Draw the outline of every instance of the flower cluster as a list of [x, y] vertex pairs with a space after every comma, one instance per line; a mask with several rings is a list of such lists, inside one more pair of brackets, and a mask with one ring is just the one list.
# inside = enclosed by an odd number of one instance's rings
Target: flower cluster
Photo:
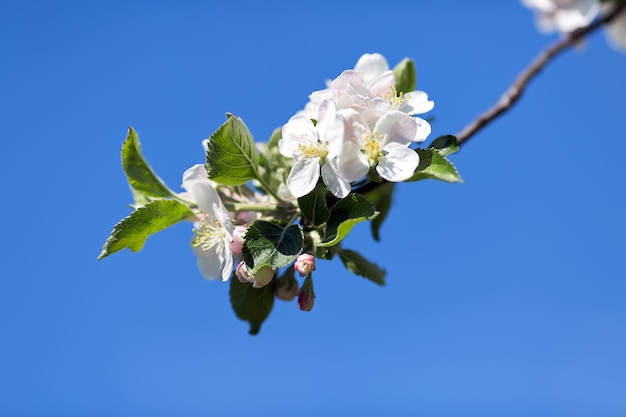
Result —
[[[536, 23], [538, 30], [544, 33], [550, 33], [556, 31], [563, 33], [569, 33], [586, 26], [592, 22], [599, 16], [611, 10], [615, 2], [609, 1], [602, 2], [598, 0], [521, 0], [522, 4], [527, 7], [535, 10]], [[626, 49], [626, 12], [622, 11], [607, 27], [607, 36], [610, 43], [617, 49]]]
[[312, 93], [305, 109], [289, 119], [282, 129], [282, 138], [279, 143], [280, 152], [285, 156], [293, 159], [293, 165], [286, 182], [289, 190], [296, 197], [305, 196], [314, 189], [320, 176], [333, 195], [339, 198], [347, 197], [351, 190], [351, 184], [375, 173], [386, 181], [401, 182], [412, 176], [419, 162], [419, 155], [408, 147], [413, 143], [424, 141], [431, 132], [429, 123], [415, 115], [430, 111], [435, 105], [423, 91], [401, 92], [396, 89], [396, 79], [385, 58], [379, 54], [365, 54], [358, 61], [354, 69], [344, 71], [323, 90]]
[[405, 59], [391, 69], [382, 54], [363, 54], [352, 69], [344, 71], [323, 89], [312, 93], [305, 107], [274, 132], [267, 143], [257, 143], [241, 118], [228, 113], [226, 121], [203, 142], [206, 163], [195, 165], [185, 171], [182, 180], [183, 193], [173, 191], [154, 173], [141, 154], [137, 133], [131, 127], [122, 148], [122, 163], [135, 199], [134, 211], [115, 226], [101, 253], [100, 258], [125, 248], [140, 250], [148, 236], [185, 219], [193, 222], [191, 245], [200, 272], [205, 279], [229, 281], [231, 304], [238, 318], [250, 322], [250, 333], [256, 334], [271, 311], [275, 299], [295, 302], [301, 311], [312, 311], [315, 301], [313, 279], [317, 259], [339, 259], [348, 270], [379, 285], [385, 284], [385, 270], [356, 251], [343, 247], [342, 241], [356, 224], [377, 218], [372, 224], [372, 236], [378, 240], [381, 224], [392, 204], [393, 188], [389, 183], [434, 179], [452, 183], [462, 181], [457, 170], [447, 157], [458, 150], [456, 138], [449, 134], [436, 139], [426, 148], [416, 146], [431, 134], [430, 124], [418, 116], [433, 109], [434, 104], [423, 91], [414, 91], [416, 76], [413, 61]]
[[[250, 334], [256, 334], [272, 309], [275, 300], [295, 301], [301, 311], [312, 311], [315, 301], [313, 274], [317, 269], [316, 261], [337, 259], [350, 271], [378, 285], [385, 285], [385, 270], [356, 251], [345, 247], [343, 241], [355, 225], [371, 220], [372, 238], [379, 240], [381, 227], [392, 206], [395, 183], [429, 179], [459, 184], [462, 180], [456, 168], [448, 158], [479, 128], [461, 131], [460, 136], [442, 135], [425, 146], [419, 146], [431, 133], [430, 123], [419, 116], [433, 109], [434, 105], [425, 92], [415, 90], [416, 76], [414, 62], [407, 57], [392, 69], [382, 55], [374, 53], [361, 56], [353, 68], [342, 72], [323, 89], [310, 94], [308, 103], [272, 134], [266, 143], [257, 143], [241, 118], [229, 113], [226, 121], [203, 142], [206, 164], [194, 165], [183, 173], [182, 193], [171, 190], [154, 172], [143, 156], [137, 133], [130, 127], [122, 148], [122, 164], [135, 201], [132, 213], [116, 224], [104, 245], [98, 260], [125, 248], [139, 252], [149, 236], [186, 219], [193, 222], [192, 246], [200, 273], [208, 280], [230, 281], [229, 297], [236, 316], [250, 323]], [[612, 19], [608, 31], [615, 44], [626, 49], [626, 6], [623, 0], [521, 0], [523, 4], [536, 10], [539, 28], [567, 33], [587, 26], [599, 16], [606, 16], [602, 25]], [[530, 68], [514, 86], [518, 98], [526, 83], [542, 65]], [[513, 99], [503, 106], [499, 103], [490, 112], [496, 115], [513, 105]], [[596, 26], [577, 33], [581, 36], [590, 32]], [[569, 37], [569, 44], [580, 37]]]

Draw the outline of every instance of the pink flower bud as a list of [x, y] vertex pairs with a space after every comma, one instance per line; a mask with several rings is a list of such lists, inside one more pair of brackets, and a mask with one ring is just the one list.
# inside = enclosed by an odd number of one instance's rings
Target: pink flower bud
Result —
[[236, 275], [240, 282], [245, 283], [250, 283], [252, 282], [252, 278], [248, 272], [244, 261], [240, 261], [236, 268], [236, 272], [235, 270]]
[[275, 273], [275, 269], [268, 266], [265, 266], [259, 269], [256, 274], [252, 275], [246, 266], [244, 261], [240, 261], [237, 267], [235, 272], [240, 282], [245, 283], [252, 283], [254, 288], [261, 288], [265, 286], [271, 282], [274, 277]]
[[231, 251], [235, 254], [241, 254], [243, 245], [244, 237], [247, 231], [247, 226], [241, 225], [235, 227], [233, 231], [232, 240], [230, 244]]
[[298, 256], [295, 263], [294, 262], [294, 267], [302, 276], [306, 276], [316, 269], [315, 264], [315, 259], [312, 254], [304, 253]]

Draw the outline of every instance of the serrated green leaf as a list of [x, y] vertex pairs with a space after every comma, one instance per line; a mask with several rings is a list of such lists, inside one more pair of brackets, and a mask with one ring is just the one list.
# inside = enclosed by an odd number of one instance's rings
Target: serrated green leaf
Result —
[[241, 185], [257, 177], [258, 163], [258, 156], [253, 138], [247, 127], [240, 118], [231, 114], [227, 114], [227, 121], [214, 132], [209, 139], [206, 157], [206, 168], [210, 179], [220, 184], [229, 185]]
[[435, 149], [416, 149], [420, 157], [420, 161], [415, 173], [411, 178], [405, 182], [410, 182], [425, 179], [434, 179], [452, 183], [463, 182], [458, 172], [452, 163], [443, 156]]
[[417, 80], [415, 66], [414, 61], [408, 58], [405, 58], [399, 63], [394, 67], [393, 71], [396, 81], [396, 90], [399, 92], [407, 93], [415, 90]]
[[382, 269], [377, 265], [375, 263], [371, 262], [355, 251], [347, 249], [341, 249], [337, 251], [337, 253], [346, 268], [357, 275], [362, 276], [381, 286], [385, 286], [385, 279], [386, 271]]
[[137, 252], [142, 248], [149, 236], [174, 224], [193, 216], [193, 214], [187, 206], [175, 200], [166, 200], [162, 199], [152, 201], [143, 206], [136, 209], [128, 216], [115, 225], [110, 235], [107, 239], [100, 254], [97, 259], [101, 259], [124, 248], [128, 248], [132, 251]]
[[326, 235], [318, 246], [327, 247], [333, 246], [340, 242], [350, 231], [356, 224], [373, 218], [377, 213], [373, 204], [367, 200], [364, 196], [357, 194], [351, 194], [338, 202], [332, 207], [327, 224]]
[[372, 191], [365, 194], [366, 198], [374, 204], [375, 208], [379, 213], [372, 221], [371, 224], [372, 235], [376, 241], [380, 241], [380, 229], [391, 207], [393, 194], [395, 187], [395, 183], [388, 182], [381, 185]]
[[440, 154], [445, 157], [450, 155], [459, 151], [459, 147], [457, 143], [457, 138], [453, 135], [444, 135], [435, 139], [429, 146], [429, 148], [437, 149]]
[[327, 206], [326, 195], [328, 189], [320, 177], [313, 191], [302, 197], [298, 198], [298, 204], [302, 213], [309, 221], [313, 226], [318, 226], [326, 222], [330, 215], [330, 211]]
[[[132, 190], [150, 197], [166, 197], [175, 195], [154, 172], [141, 153], [141, 148], [138, 135], [132, 127], [129, 127], [127, 137], [123, 144], [121, 151], [121, 156], [122, 166]], [[135, 196], [135, 200], [139, 205], [138, 196]]]
[[267, 221], [258, 220], [251, 224], [248, 229], [244, 238], [244, 243], [242, 253], [242, 258], [253, 275], [264, 266], [269, 266], [275, 268], [279, 268], [287, 265], [296, 258], [303, 248], [303, 233], [301, 228], [295, 224], [287, 227], [283, 227]]
[[233, 275], [230, 279], [230, 289], [229, 293], [232, 308], [238, 318], [244, 321], [248, 321], [250, 325], [249, 334], [254, 335], [259, 333], [262, 324], [272, 311], [274, 300], [273, 286], [269, 285], [259, 288], [254, 288], [251, 283], [241, 283], [237, 277]]

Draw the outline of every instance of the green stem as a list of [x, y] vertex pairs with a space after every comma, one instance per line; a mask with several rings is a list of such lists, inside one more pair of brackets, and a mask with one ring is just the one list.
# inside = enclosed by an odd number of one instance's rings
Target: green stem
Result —
[[282, 198], [278, 196], [276, 192], [264, 181], [258, 170], [255, 166], [254, 170], [255, 176], [265, 191], [272, 196], [279, 202], [285, 202]]
[[244, 211], [256, 211], [258, 212], [277, 211], [279, 207], [275, 204], [264, 204], [242, 203], [235, 203], [231, 204], [228, 204], [227, 207], [232, 209], [237, 212]]
[[194, 208], [197, 207], [197, 203], [193, 201], [182, 198], [179, 194], [173, 193], [172, 194], [173, 199], [177, 200], [185, 204], [190, 208]]

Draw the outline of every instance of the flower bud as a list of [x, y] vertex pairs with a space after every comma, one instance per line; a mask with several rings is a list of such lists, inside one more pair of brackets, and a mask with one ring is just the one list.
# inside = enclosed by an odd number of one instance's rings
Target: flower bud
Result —
[[313, 285], [311, 276], [309, 275], [305, 280], [301, 289], [298, 295], [298, 299], [297, 304], [299, 309], [303, 311], [311, 311], [313, 307], [314, 303], [315, 295], [313, 289]]
[[268, 266], [264, 266], [258, 270], [256, 274], [254, 274], [253, 279], [253, 288], [261, 288], [265, 286], [271, 282], [275, 275], [275, 269]]
[[240, 282], [245, 283], [252, 283], [254, 288], [261, 288], [265, 286], [271, 282], [275, 274], [275, 269], [268, 266], [265, 266], [259, 269], [256, 274], [252, 275], [246, 266], [244, 261], [240, 261], [237, 267], [235, 272]]
[[244, 261], [240, 261], [236, 268], [236, 272], [235, 270], [236, 275], [240, 282], [245, 283], [250, 283], [252, 282], [252, 278], [249, 274], [248, 272]]
[[299, 289], [298, 283], [294, 276], [294, 268], [290, 268], [276, 281], [275, 288], [275, 294], [278, 299], [285, 301], [289, 301], [293, 300], [298, 293]]
[[315, 266], [315, 259], [312, 254], [303, 253], [298, 256], [294, 265], [295, 270], [299, 272], [302, 276], [306, 276], [316, 269]]
[[233, 231], [232, 240], [230, 243], [230, 248], [234, 254], [241, 254], [243, 245], [244, 237], [247, 231], [247, 226], [241, 225], [235, 227]]

